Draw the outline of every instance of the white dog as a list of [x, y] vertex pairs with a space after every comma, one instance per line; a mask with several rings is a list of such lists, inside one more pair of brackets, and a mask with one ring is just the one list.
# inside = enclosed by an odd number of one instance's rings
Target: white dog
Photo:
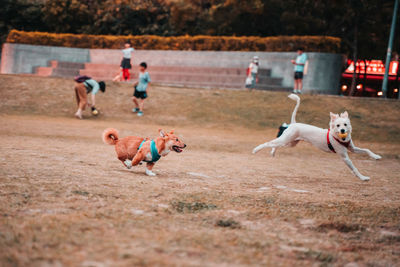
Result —
[[322, 129], [308, 124], [296, 123], [296, 114], [300, 104], [300, 97], [294, 94], [291, 94], [287, 97], [298, 102], [292, 114], [291, 123], [287, 129], [278, 138], [260, 145], [253, 149], [253, 153], [256, 153], [264, 148], [272, 148], [271, 155], [274, 156], [275, 152], [278, 147], [289, 146], [293, 147], [300, 141], [305, 141], [310, 143], [324, 151], [336, 153], [340, 155], [343, 160], [356, 176], [362, 180], [365, 181], [369, 180], [370, 178], [361, 174], [353, 164], [348, 155], [347, 150], [356, 153], [363, 153], [367, 154], [372, 158], [377, 160], [382, 158], [368, 149], [359, 148], [354, 145], [351, 138], [351, 133], [352, 129], [347, 111], [339, 115], [337, 114], [330, 113], [331, 120], [329, 129]]

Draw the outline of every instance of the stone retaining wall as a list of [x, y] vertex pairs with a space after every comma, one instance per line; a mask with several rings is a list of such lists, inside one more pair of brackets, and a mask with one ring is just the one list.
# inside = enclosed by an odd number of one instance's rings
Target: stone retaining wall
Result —
[[[296, 53], [280, 52], [244, 52], [222, 51], [183, 51], [161, 50], [135, 50], [132, 64], [137, 65], [143, 61], [147, 62], [149, 66], [177, 66], [198, 67], [221, 68], [241, 68], [246, 69], [250, 61], [254, 55], [259, 56], [261, 69], [271, 69], [271, 78], [282, 78], [282, 86], [287, 87], [293, 87], [293, 66], [289, 60], [296, 58]], [[7, 43], [3, 45], [1, 68], [1, 73], [33, 73], [36, 67], [47, 66], [50, 60], [81, 63], [112, 64], [118, 65], [121, 59], [121, 51], [112, 49], [87, 49], [13, 44]], [[304, 77], [304, 91], [331, 94], [337, 94], [340, 80], [342, 61], [342, 56], [338, 54], [322, 53], [307, 53], [309, 60], [308, 74]]]

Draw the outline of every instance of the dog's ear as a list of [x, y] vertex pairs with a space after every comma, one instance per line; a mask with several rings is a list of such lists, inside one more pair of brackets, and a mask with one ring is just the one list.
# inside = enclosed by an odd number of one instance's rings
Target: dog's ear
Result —
[[348, 112], [346, 111], [340, 114], [341, 119], [342, 118], [348, 118], [349, 116], [348, 117]]
[[161, 137], [165, 137], [166, 136], [165, 132], [161, 129], [159, 129], [159, 133]]
[[174, 134], [174, 130], [172, 130], [171, 129], [170, 134]]
[[330, 112], [331, 122], [335, 121], [339, 116], [338, 114], [333, 114], [335, 113]]

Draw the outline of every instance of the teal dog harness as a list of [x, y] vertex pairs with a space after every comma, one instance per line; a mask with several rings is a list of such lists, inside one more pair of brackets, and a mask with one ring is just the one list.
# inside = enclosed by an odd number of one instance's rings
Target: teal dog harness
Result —
[[[158, 161], [161, 157], [161, 155], [159, 154], [154, 140], [151, 140], [150, 148], [151, 150], [151, 156], [153, 158], [149, 161], [143, 160], [146, 162], [153, 163]], [[147, 141], [145, 140], [143, 140], [140, 145], [138, 149], [138, 150], [142, 148], [143, 144]]]

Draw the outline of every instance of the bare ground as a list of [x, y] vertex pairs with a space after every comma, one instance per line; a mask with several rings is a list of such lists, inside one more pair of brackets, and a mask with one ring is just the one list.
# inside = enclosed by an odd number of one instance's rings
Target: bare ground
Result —
[[[234, 118], [224, 114], [232, 105], [243, 111], [252, 100], [256, 107], [260, 98], [267, 96], [273, 106], [278, 98], [288, 106], [284, 95], [260, 92], [245, 95], [244, 92], [206, 91], [155, 87], [145, 117], [139, 119], [129, 114], [129, 103], [119, 103], [118, 99], [129, 86], [112, 84], [109, 89], [110, 99], [99, 97], [99, 106], [103, 113], [99, 118], [79, 121], [69, 117], [74, 108], [71, 97], [66, 97], [61, 89], [46, 92], [51, 83], [58, 84], [64, 80], [27, 77], [2, 76], [0, 134], [2, 139], [0, 165], [0, 266], [177, 266], [223, 266], [262, 265], [286, 266], [303, 265], [342, 266], [348, 263], [356, 263], [360, 266], [400, 266], [400, 145], [397, 140], [399, 125], [386, 116], [379, 121], [369, 122], [378, 125], [391, 125], [391, 129], [367, 127], [362, 134], [354, 127], [361, 140], [356, 144], [367, 147], [384, 157], [380, 162], [358, 155], [351, 155], [354, 163], [362, 173], [371, 177], [369, 182], [360, 182], [335, 155], [321, 152], [307, 144], [300, 144], [297, 148], [278, 150], [276, 158], [271, 158], [266, 150], [256, 155], [250, 155], [252, 147], [271, 138], [277, 133], [273, 126], [266, 128], [258, 123], [257, 110], [250, 109], [257, 122], [242, 122], [252, 120], [237, 113]], [[160, 125], [167, 130], [174, 128], [189, 147], [181, 154], [170, 154], [155, 166], [156, 177], [145, 177], [143, 165], [128, 171], [116, 158], [113, 147], [101, 144], [101, 132], [109, 126], [120, 130], [121, 136], [132, 135], [155, 137]], [[355, 119], [356, 125], [367, 119], [363, 110], [372, 105], [383, 113], [399, 106], [396, 102], [363, 101], [331, 98], [359, 115]], [[204, 107], [209, 113], [201, 115], [198, 110], [193, 111], [188, 107], [175, 107], [188, 102], [193, 106], [192, 97], [202, 104], [214, 101], [217, 105]], [[312, 96], [305, 96], [303, 113], [299, 113], [299, 121], [312, 120], [307, 114], [323, 115], [312, 112]], [[12, 89], [23, 87], [22, 83], [28, 84], [33, 80], [44, 88], [13, 95]], [[293, 106], [276, 108], [277, 114], [290, 113]], [[322, 97], [316, 97], [315, 107], [331, 102]], [[118, 107], [104, 108], [111, 98], [118, 102]], [[381, 132], [387, 139], [375, 138], [375, 132]], [[153, 112], [162, 106], [159, 117]], [[234, 101], [236, 93], [239, 98], [238, 103]], [[224, 100], [218, 100], [221, 95], [225, 96]]]

